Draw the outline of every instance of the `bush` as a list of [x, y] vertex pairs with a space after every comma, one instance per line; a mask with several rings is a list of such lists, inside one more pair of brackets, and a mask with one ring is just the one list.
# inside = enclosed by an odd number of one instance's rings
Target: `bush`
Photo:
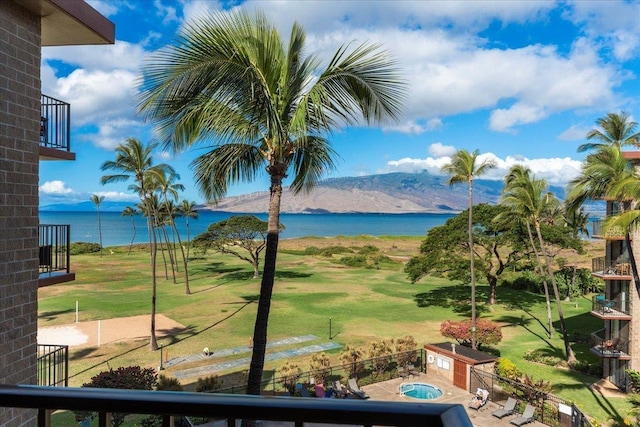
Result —
[[222, 387], [222, 383], [216, 375], [212, 375], [204, 378], [198, 378], [196, 385], [196, 392], [214, 392], [218, 390]]
[[601, 361], [593, 362], [581, 361], [576, 361], [570, 365], [571, 369], [572, 369], [597, 378], [602, 378], [603, 374], [603, 365]]
[[[455, 321], [447, 320], [441, 323], [440, 333], [445, 337], [454, 339], [460, 344], [469, 346], [471, 342], [472, 338], [471, 320], [467, 320]], [[502, 333], [499, 325], [495, 322], [485, 319], [476, 319], [476, 341], [478, 346], [496, 344], [502, 340]]]
[[530, 270], [522, 271], [522, 274], [511, 282], [510, 285], [515, 289], [528, 291], [536, 293], [542, 293], [544, 288], [542, 278], [537, 274]]
[[354, 268], [371, 268], [368, 261], [368, 257], [365, 255], [355, 255], [351, 256], [346, 256], [341, 258], [338, 262], [343, 265]]
[[358, 253], [366, 255], [369, 254], [377, 253], [379, 252], [379, 248], [373, 245], [366, 245], [360, 248], [357, 248]]
[[330, 246], [321, 250], [320, 255], [324, 257], [331, 257], [336, 254], [351, 253], [355, 252], [352, 249], [341, 246]]
[[100, 245], [96, 243], [82, 242], [75, 242], [70, 244], [70, 255], [76, 255], [92, 253], [96, 253], [100, 251]]
[[311, 246], [306, 248], [305, 249], [304, 254], [306, 255], [315, 256], [320, 254], [321, 253], [321, 249], [315, 246]]
[[524, 355], [524, 359], [533, 362], [544, 364], [550, 366], [566, 367], [568, 366], [566, 362], [563, 358], [556, 356], [546, 354], [546, 350], [540, 349], [535, 349], [533, 350], [528, 350]]
[[495, 370], [497, 375], [511, 380], [518, 380], [522, 377], [522, 373], [511, 360], [502, 357], [497, 360], [495, 366]]
[[183, 391], [183, 388], [178, 379], [168, 377], [164, 375], [160, 375], [157, 383], [156, 390], [167, 391]]

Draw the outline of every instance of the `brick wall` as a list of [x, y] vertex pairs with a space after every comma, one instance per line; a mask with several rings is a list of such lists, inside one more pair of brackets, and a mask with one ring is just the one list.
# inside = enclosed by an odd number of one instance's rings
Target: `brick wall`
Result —
[[[0, 4], [0, 96], [0, 384], [36, 384], [37, 287], [38, 283], [38, 176], [39, 171], [38, 140], [40, 113], [40, 18], [29, 13], [14, 2], [2, 0]], [[0, 425], [8, 427], [34, 425], [34, 412], [0, 408]]]

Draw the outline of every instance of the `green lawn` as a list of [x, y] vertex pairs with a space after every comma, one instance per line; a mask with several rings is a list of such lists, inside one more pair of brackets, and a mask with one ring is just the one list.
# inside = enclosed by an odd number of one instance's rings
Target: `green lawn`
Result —
[[[341, 344], [364, 347], [374, 340], [412, 334], [420, 344], [446, 341], [439, 333], [439, 324], [446, 319], [461, 319], [469, 317], [469, 287], [436, 278], [427, 278], [413, 285], [406, 278], [400, 261], [385, 263], [381, 269], [358, 269], [346, 267], [326, 258], [305, 256], [295, 249], [280, 252], [269, 326], [269, 339], [274, 340], [286, 337], [313, 334], [320, 338], [309, 344], [327, 342], [331, 317], [333, 339]], [[260, 281], [253, 279], [250, 265], [232, 257], [210, 254], [205, 257], [192, 257], [190, 264], [190, 284], [193, 295], [185, 295], [183, 273], [176, 274], [177, 283], [165, 278], [163, 269], [158, 270], [157, 311], [189, 327], [189, 332], [159, 341], [172, 357], [200, 352], [205, 346], [213, 350], [246, 345], [252, 333]], [[49, 326], [71, 323], [75, 320], [75, 303], [79, 303], [81, 321], [103, 319], [149, 313], [151, 297], [148, 253], [139, 250], [127, 255], [126, 248], [112, 248], [100, 254], [74, 256], [71, 261], [77, 281], [39, 289], [39, 326]], [[529, 349], [545, 349], [550, 354], [563, 356], [564, 348], [556, 318], [554, 337], [548, 340], [545, 328], [546, 310], [543, 296], [499, 287], [497, 305], [484, 305], [489, 288], [480, 284], [478, 288], [479, 314], [503, 324], [503, 340], [497, 348], [502, 356], [511, 359], [524, 373], [552, 381], [554, 394], [576, 403], [601, 422], [624, 416], [630, 405], [622, 398], [604, 399], [587, 387], [598, 379], [567, 370], [555, 368], [526, 361], [523, 354]], [[119, 366], [138, 365], [145, 367], [158, 367], [159, 353], [149, 351], [147, 340], [71, 351], [70, 385], [79, 386], [101, 371]], [[562, 303], [569, 331], [590, 332], [602, 328], [602, 322], [589, 314], [591, 303], [588, 297]], [[408, 256], [407, 244], [395, 246], [391, 237], [380, 239], [363, 237], [356, 241], [358, 245], [370, 244], [386, 246], [389, 255]], [[577, 357], [582, 360], [595, 358], [585, 345], [574, 345]], [[307, 371], [309, 356], [294, 361]], [[335, 239], [334, 244], [353, 245], [354, 239]], [[265, 370], [277, 369], [284, 361], [266, 364]], [[170, 376], [173, 369], [184, 369], [191, 366], [180, 365], [163, 372]], [[331, 352], [332, 361], [338, 365], [337, 352]], [[413, 239], [416, 248], [421, 240]]]

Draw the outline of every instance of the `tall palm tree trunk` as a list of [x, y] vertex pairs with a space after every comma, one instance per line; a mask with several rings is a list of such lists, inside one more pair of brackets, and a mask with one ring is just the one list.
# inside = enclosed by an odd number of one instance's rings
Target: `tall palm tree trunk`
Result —
[[572, 363], [576, 361], [575, 356], [570, 346], [565, 323], [558, 287], [552, 270], [550, 261], [545, 249], [540, 229], [539, 221], [536, 221], [535, 226], [542, 254], [545, 259], [546, 266], [551, 280], [557, 306], [562, 334], [564, 342], [567, 362]]
[[100, 251], [100, 257], [102, 257], [103, 251], [103, 243], [101, 225], [101, 216], [99, 206], [98, 209], [98, 225], [99, 231]]
[[132, 215], [132, 220], [133, 232], [132, 239], [128, 249], [128, 255], [130, 255], [133, 243], [134, 243], [136, 235], [136, 231], [135, 220], [133, 216]]
[[542, 278], [547, 310], [548, 332], [549, 338], [553, 338], [553, 331], [552, 318], [550, 297], [546, 275], [544, 272], [540, 258], [534, 239], [529, 221], [527, 219], [526, 223], [528, 234], [535, 256], [537, 265], [536, 268], [541, 276]]
[[471, 295], [471, 345], [474, 350], [477, 349], [476, 334], [476, 281], [474, 263], [473, 222], [472, 209], [473, 211], [473, 191], [472, 180], [469, 180], [469, 186], [468, 190], [469, 198], [468, 221], [468, 237], [470, 252]]
[[157, 338], [156, 339], [155, 326], [156, 303], [157, 291], [156, 269], [157, 253], [157, 241], [153, 225], [151, 212], [149, 209], [149, 214], [147, 217], [147, 224], [149, 231], [151, 248], [150, 252], [151, 264], [152, 288], [152, 297], [150, 334], [150, 350], [154, 351], [158, 349]]
[[267, 340], [268, 321], [275, 276], [277, 255], [279, 239], [279, 221], [282, 192], [282, 181], [284, 174], [285, 168], [282, 173], [272, 175], [271, 180], [267, 235], [265, 254], [265, 258], [253, 338], [253, 349], [246, 393], [256, 395], [261, 394], [262, 378]]
[[183, 261], [184, 272], [185, 280], [185, 292], [188, 296], [192, 293], [190, 291], [189, 280], [187, 260], [187, 256], [178, 231], [175, 221], [172, 218], [170, 221], [174, 232], [177, 237], [178, 245], [180, 248]]

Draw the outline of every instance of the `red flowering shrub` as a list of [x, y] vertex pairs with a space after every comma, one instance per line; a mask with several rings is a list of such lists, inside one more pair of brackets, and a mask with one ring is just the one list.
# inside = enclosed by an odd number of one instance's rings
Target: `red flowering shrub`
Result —
[[[471, 327], [471, 320], [453, 321], [447, 320], [441, 323], [440, 333], [445, 337], [454, 339], [460, 344], [470, 346], [472, 334]], [[476, 324], [476, 341], [479, 346], [496, 344], [501, 341], [502, 337], [500, 326], [495, 322], [485, 319], [477, 319]]]

